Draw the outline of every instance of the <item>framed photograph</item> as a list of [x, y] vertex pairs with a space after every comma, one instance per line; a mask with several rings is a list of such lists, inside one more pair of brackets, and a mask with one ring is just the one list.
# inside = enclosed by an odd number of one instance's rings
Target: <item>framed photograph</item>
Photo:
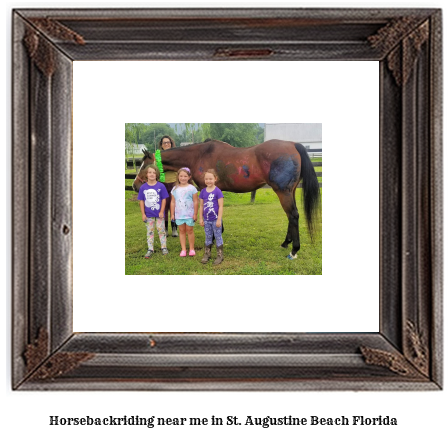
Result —
[[[443, 387], [442, 364], [442, 20], [439, 9], [19, 9], [13, 11], [13, 295], [13, 389], [24, 390], [437, 390]], [[82, 111], [77, 108], [78, 91], [74, 80], [75, 61], [102, 63], [131, 61], [138, 70], [140, 61], [153, 61], [151, 68], [186, 62], [214, 66], [254, 65], [262, 69], [295, 62], [346, 64], [354, 69], [357, 62], [372, 61], [377, 67], [379, 118], [366, 117], [378, 130], [378, 162], [371, 160], [373, 173], [379, 176], [377, 229], [361, 231], [378, 233], [378, 241], [371, 253], [380, 255], [368, 278], [364, 275], [354, 286], [361, 294], [377, 281], [379, 330], [346, 331], [338, 326], [323, 330], [304, 329], [294, 316], [296, 301], [265, 295], [272, 314], [285, 316], [290, 325], [258, 330], [257, 308], [240, 293], [227, 297], [226, 308], [221, 300], [207, 309], [207, 297], [194, 301], [200, 312], [189, 319], [203, 319], [201, 328], [172, 323], [183, 303], [166, 301], [163, 306], [143, 306], [150, 321], [143, 330], [128, 327], [107, 331], [78, 329], [74, 321], [74, 310], [80, 288], [100, 304], [92, 307], [93, 317], [100, 321], [110, 313], [105, 288], [111, 296], [116, 292], [105, 286], [106, 266], [95, 277], [77, 267], [77, 261], [95, 250], [86, 245], [76, 250], [77, 232], [76, 162], [80, 146], [74, 127]], [[220, 315], [247, 323], [244, 329], [217, 331], [211, 322]], [[357, 313], [355, 300], [337, 305], [337, 288], [331, 292], [336, 298], [330, 310], [336, 320], [346, 318], [342, 311]], [[105, 171], [95, 163], [89, 178], [96, 190], [106, 180]], [[84, 276], [85, 284], [79, 285], [76, 275]], [[108, 71], [97, 68], [107, 82]], [[129, 292], [120, 289], [120, 293], [127, 301]], [[89, 307], [88, 297], [80, 306]], [[287, 283], [270, 284], [272, 289]], [[329, 77], [332, 68], [324, 69]]]
[[[125, 176], [125, 275], [322, 275], [321, 173], [322, 161], [322, 123], [316, 123], [150, 123], [126, 123], [125, 128], [128, 137]], [[213, 117], [217, 111], [230, 112], [232, 106], [242, 107], [240, 111], [250, 111], [254, 103], [249, 92], [239, 91], [232, 83], [232, 94], [242, 97], [240, 103], [227, 102], [222, 95], [228, 87], [218, 85], [226, 75], [220, 70], [223, 65], [232, 66], [239, 75], [242, 88], [255, 74], [258, 83], [251, 90], [258, 94], [266, 72], [258, 73], [262, 63], [213, 63], [192, 61], [191, 63], [175, 63], [180, 77], [175, 81], [199, 90], [200, 82], [209, 80], [202, 93], [192, 102], [188, 101], [188, 114], [192, 112], [194, 103], [200, 107], [211, 89], [222, 91], [219, 98], [213, 93]], [[163, 63], [156, 73], [149, 69], [151, 63], [146, 61], [147, 73], [166, 95], [151, 100], [159, 103], [153, 107], [181, 105], [182, 98], [172, 90], [171, 81], [164, 81], [163, 75], [174, 66], [172, 62]], [[318, 144], [320, 155], [314, 158], [309, 145], [303, 145], [299, 139]], [[147, 181], [147, 171], [155, 173], [156, 183]], [[180, 187], [180, 172], [188, 176], [188, 181]], [[297, 259], [301, 247], [307, 250], [301, 252], [301, 263], [288, 263]], [[243, 74], [246, 66], [253, 67], [250, 71]], [[112, 64], [111, 69], [116, 73], [116, 65]], [[295, 238], [288, 237], [293, 229]], [[167, 197], [164, 202], [158, 192]], [[231, 263], [222, 265], [224, 258]], [[265, 92], [258, 99], [266, 99]], [[285, 251], [278, 251], [281, 244]], [[180, 193], [189, 193], [185, 198]]]

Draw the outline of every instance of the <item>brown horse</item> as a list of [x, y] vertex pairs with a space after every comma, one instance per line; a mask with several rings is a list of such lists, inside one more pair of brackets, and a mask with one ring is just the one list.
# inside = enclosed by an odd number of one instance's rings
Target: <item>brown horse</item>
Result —
[[[278, 140], [270, 140], [258, 145], [246, 148], [236, 148], [224, 142], [213, 140], [207, 140], [203, 143], [199, 143], [184, 147], [162, 151], [161, 154], [164, 171], [176, 171], [184, 166], [190, 168], [193, 180], [200, 189], [205, 188], [204, 173], [207, 169], [213, 168], [217, 171], [219, 180], [216, 185], [223, 191], [229, 191], [239, 193], [251, 192], [262, 187], [267, 183], [275, 191], [288, 218], [288, 228], [285, 240], [281, 246], [285, 248], [292, 242], [293, 246], [288, 258], [293, 259], [300, 248], [300, 239], [298, 226], [299, 214], [296, 206], [295, 193], [298, 183], [302, 181], [303, 193], [302, 197], [308, 228], [311, 238], [313, 237], [315, 217], [320, 208], [320, 188], [314, 168], [304, 146], [298, 143]], [[134, 189], [137, 193], [145, 178], [144, 167], [154, 162], [154, 155], [144, 150], [144, 158], [139, 173], [133, 183]]]

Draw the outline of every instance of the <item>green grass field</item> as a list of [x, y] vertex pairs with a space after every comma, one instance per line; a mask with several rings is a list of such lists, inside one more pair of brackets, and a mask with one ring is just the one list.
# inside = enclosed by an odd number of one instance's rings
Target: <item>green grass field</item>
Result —
[[[147, 249], [146, 238], [146, 227], [142, 221], [136, 193], [125, 190], [125, 243], [125, 271], [127, 275], [164, 275], [168, 274], [185, 275], [191, 274], [220, 275], [322, 275], [322, 234], [320, 225], [312, 243], [308, 232], [301, 202], [302, 189], [296, 189], [296, 199], [300, 217], [299, 222], [299, 229], [301, 241], [301, 248], [296, 259], [292, 261], [286, 258], [291, 249], [291, 244], [287, 250], [279, 246], [285, 239], [287, 228], [287, 218], [275, 193], [270, 188], [257, 190], [254, 204], [250, 204], [250, 193], [238, 194], [224, 191], [224, 260], [221, 265], [213, 266], [213, 261], [216, 256], [216, 248], [212, 248], [212, 259], [206, 266], [200, 263], [203, 253], [205, 236], [203, 228], [198, 224], [194, 225], [196, 257], [179, 258], [180, 246], [179, 238], [167, 237], [167, 244], [169, 254], [163, 257], [160, 251], [160, 242], [156, 232], [155, 239], [155, 253], [150, 260], [143, 259]], [[315, 162], [322, 162], [322, 157], [311, 159]], [[127, 186], [132, 185], [132, 180], [124, 180]], [[323, 167], [315, 167], [316, 172], [321, 172]], [[136, 173], [132, 168], [125, 173]], [[320, 183], [323, 177], [318, 177]]]
[[321, 230], [316, 235], [312, 244], [306, 227], [306, 223], [301, 205], [301, 189], [297, 189], [296, 196], [300, 216], [299, 225], [301, 248], [296, 259], [292, 261], [286, 258], [291, 248], [286, 249], [279, 247], [285, 238], [287, 227], [287, 218], [275, 193], [270, 189], [259, 189], [256, 194], [255, 204], [250, 204], [250, 193], [242, 194], [224, 192], [224, 262], [220, 265], [213, 267], [212, 263], [216, 255], [216, 248], [212, 248], [212, 259], [206, 266], [200, 263], [203, 253], [205, 235], [202, 227], [197, 223], [194, 228], [196, 257], [179, 258], [180, 248], [179, 238], [167, 237], [169, 255], [163, 256], [160, 251], [160, 242], [156, 232], [155, 239], [155, 253], [150, 260], [143, 259], [147, 249], [146, 240], [146, 227], [142, 221], [136, 194], [130, 191], [125, 191], [126, 236], [125, 261], [127, 275], [201, 274], [212, 275], [322, 275], [322, 251]]

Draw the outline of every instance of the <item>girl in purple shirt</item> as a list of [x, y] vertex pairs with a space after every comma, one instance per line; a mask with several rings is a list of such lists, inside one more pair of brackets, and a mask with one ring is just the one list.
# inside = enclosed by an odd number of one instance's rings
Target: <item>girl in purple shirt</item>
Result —
[[164, 215], [166, 200], [168, 197], [168, 193], [164, 185], [157, 180], [160, 178], [160, 172], [156, 165], [149, 165], [147, 168], [147, 183], [144, 183], [140, 188], [138, 196], [143, 221], [146, 225], [147, 231], [147, 238], [148, 250], [145, 256], [147, 260], [154, 254], [154, 229], [156, 226], [160, 240], [162, 253], [164, 255], [168, 254], [166, 242], [166, 233], [164, 221]]
[[200, 225], [204, 227], [206, 237], [205, 240], [205, 248], [204, 255], [201, 261], [203, 263], [207, 263], [211, 256], [211, 249], [214, 235], [217, 248], [217, 257], [214, 262], [214, 265], [220, 264], [223, 260], [222, 220], [223, 210], [223, 195], [220, 189], [215, 185], [218, 179], [217, 172], [213, 169], [209, 169], [204, 174], [204, 181], [207, 187], [202, 189], [199, 196], [200, 203], [199, 216]]

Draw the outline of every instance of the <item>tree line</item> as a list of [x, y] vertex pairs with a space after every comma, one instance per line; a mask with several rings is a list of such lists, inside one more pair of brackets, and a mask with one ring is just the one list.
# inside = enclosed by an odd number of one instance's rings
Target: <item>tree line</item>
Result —
[[264, 142], [264, 129], [256, 123], [191, 123], [175, 124], [174, 128], [165, 123], [125, 123], [125, 135], [126, 153], [131, 153], [131, 144], [144, 144], [147, 150], [153, 153], [160, 140], [164, 135], [168, 135], [173, 138], [178, 146], [182, 143], [196, 143], [201, 142], [209, 138], [226, 142], [235, 147], [248, 147]]

